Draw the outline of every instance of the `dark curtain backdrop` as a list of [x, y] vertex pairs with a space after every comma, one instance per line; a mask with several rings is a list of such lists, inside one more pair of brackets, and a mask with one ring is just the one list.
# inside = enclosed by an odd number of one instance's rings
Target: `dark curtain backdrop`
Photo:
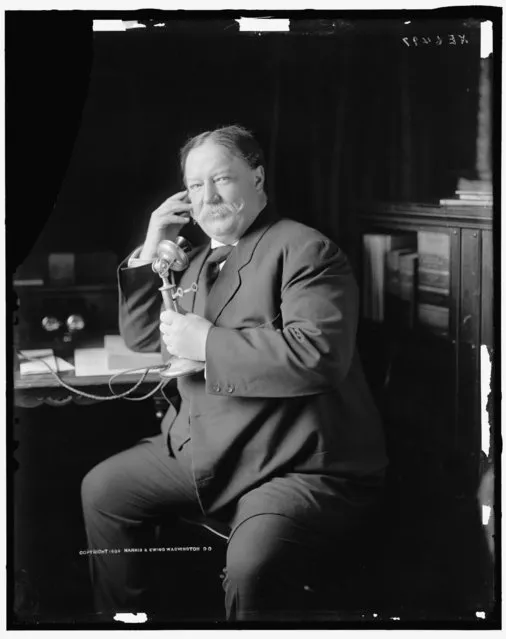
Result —
[[[261, 36], [249, 34], [219, 35], [144, 31], [94, 34], [88, 43], [90, 70], [81, 114], [78, 90], [74, 103], [57, 103], [65, 94], [65, 83], [72, 84], [72, 63], [55, 85], [55, 112], [64, 114], [67, 106], [78, 114], [78, 126], [66, 171], [53, 210], [29, 251], [31, 257], [57, 251], [113, 251], [120, 258], [142, 240], [152, 209], [181, 187], [177, 152], [188, 136], [218, 125], [240, 122], [254, 131], [266, 151], [269, 195], [282, 213], [320, 229], [347, 248], [354, 226], [353, 208], [359, 201], [407, 200], [429, 202], [453, 194], [458, 176], [473, 171], [479, 58], [479, 26], [471, 21], [420, 21], [407, 27], [402, 20], [345, 22], [333, 35], [268, 34]], [[443, 45], [407, 46], [402, 38], [424, 33], [434, 40], [441, 33]], [[24, 88], [11, 81], [6, 97], [15, 106]], [[449, 45], [451, 33], [465, 33], [468, 44]], [[11, 41], [23, 35], [23, 23], [10, 23]], [[19, 200], [11, 197], [11, 213], [19, 210]], [[69, 55], [77, 54], [77, 45], [68, 40]], [[24, 42], [12, 46], [12, 62]], [[28, 44], [33, 46], [38, 36], [32, 32]], [[198, 240], [198, 230], [192, 229], [190, 239]], [[26, 175], [25, 193], [30, 190], [30, 177]], [[32, 62], [42, 52], [31, 50]], [[15, 163], [11, 171], [27, 171]], [[47, 166], [54, 161], [48, 153]]]
[[[358, 203], [380, 201], [436, 202], [454, 193], [458, 177], [475, 174], [479, 64], [479, 30], [473, 23], [427, 22], [408, 27], [390, 22], [375, 21], [361, 24], [335, 38], [308, 38], [285, 41], [280, 58], [278, 115], [275, 155], [276, 195], [297, 219], [315, 225], [345, 246], [354, 236], [354, 211]], [[402, 38], [425, 33], [434, 43], [440, 33], [442, 45], [408, 46]], [[467, 44], [458, 46], [448, 44], [452, 33], [466, 34]]]

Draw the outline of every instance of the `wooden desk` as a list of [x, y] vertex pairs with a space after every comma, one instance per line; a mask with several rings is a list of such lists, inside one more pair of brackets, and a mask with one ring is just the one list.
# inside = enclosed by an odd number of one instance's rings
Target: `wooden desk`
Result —
[[[91, 404], [102, 400], [88, 398], [74, 393], [60, 385], [55, 376], [49, 373], [21, 376], [18, 370], [14, 372], [14, 405], [26, 408], [35, 407], [45, 403], [51, 406], [64, 406], [73, 402], [80, 405]], [[75, 376], [74, 370], [58, 374], [63, 381], [81, 391], [99, 396], [107, 397], [111, 395], [109, 384], [112, 375]], [[116, 394], [120, 394], [135, 385], [140, 379], [142, 372], [137, 373], [117, 375], [113, 381], [113, 388]], [[146, 394], [160, 382], [160, 375], [154, 371], [149, 373], [131, 396], [140, 397]], [[163, 405], [166, 409], [166, 401], [160, 392], [154, 395], [157, 417], [162, 417], [158, 414]], [[172, 380], [165, 388], [165, 393], [169, 396], [168, 385], [173, 393], [174, 384]], [[66, 359], [73, 364], [72, 357]], [[103, 401], [121, 401], [121, 400], [107, 400]]]

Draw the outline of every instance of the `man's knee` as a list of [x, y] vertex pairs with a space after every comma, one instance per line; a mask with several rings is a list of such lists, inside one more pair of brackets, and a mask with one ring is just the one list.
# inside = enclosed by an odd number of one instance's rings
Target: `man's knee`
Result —
[[252, 587], [260, 582], [262, 578], [267, 572], [270, 563], [266, 558], [258, 557], [257, 554], [250, 549], [234, 545], [227, 554], [226, 571], [226, 582], [239, 587], [243, 586]]
[[110, 501], [108, 497], [111, 491], [109, 472], [106, 460], [93, 468], [84, 477], [81, 484], [81, 497], [83, 508], [85, 511], [101, 509]]
[[276, 516], [267, 515], [253, 517], [240, 524], [230, 539], [227, 551], [227, 561], [226, 572], [227, 582], [250, 587], [255, 587], [267, 582], [274, 576], [280, 567], [283, 552], [278, 535], [277, 527]]

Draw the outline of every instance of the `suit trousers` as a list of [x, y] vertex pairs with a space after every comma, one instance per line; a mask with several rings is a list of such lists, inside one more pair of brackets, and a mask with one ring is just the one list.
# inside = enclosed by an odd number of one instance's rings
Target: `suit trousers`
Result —
[[[118, 612], [149, 611], [149, 571], [157, 566], [157, 554], [135, 551], [156, 546], [156, 527], [161, 518], [182, 516], [190, 518], [201, 513], [188, 453], [178, 451], [176, 457], [169, 457], [163, 435], [142, 439], [137, 445], [102, 462], [88, 473], [82, 483], [82, 504], [90, 556], [90, 566], [96, 612], [107, 618]], [[294, 614], [299, 614], [308, 596], [307, 591], [324, 577], [325, 569], [333, 565], [331, 579], [342, 578], [331, 559], [336, 553], [341, 556], [349, 554], [348, 541], [357, 529], [363, 529], [370, 510], [366, 507], [357, 509], [350, 508], [346, 500], [339, 501], [333, 513], [331, 527], [322, 527], [317, 510], [306, 504], [295, 517], [278, 514], [270, 507], [268, 512], [249, 515], [247, 511], [248, 493], [244, 499], [239, 499], [228, 521], [237, 522], [228, 540], [223, 585], [225, 592], [225, 612], [228, 621], [248, 621], [289, 618]], [[376, 496], [365, 502], [377, 504]], [[218, 519], [220, 512], [210, 514]]]

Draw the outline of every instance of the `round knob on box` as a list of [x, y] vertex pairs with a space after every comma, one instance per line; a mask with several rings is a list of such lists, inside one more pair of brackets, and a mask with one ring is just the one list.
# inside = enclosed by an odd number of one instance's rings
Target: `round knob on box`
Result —
[[67, 318], [66, 323], [68, 330], [72, 332], [83, 330], [85, 327], [85, 322], [82, 316], [75, 314], [76, 315], [71, 315]]
[[42, 319], [41, 324], [45, 331], [49, 332], [53, 332], [58, 330], [62, 326], [62, 322], [55, 317], [51, 316], [46, 316]]

